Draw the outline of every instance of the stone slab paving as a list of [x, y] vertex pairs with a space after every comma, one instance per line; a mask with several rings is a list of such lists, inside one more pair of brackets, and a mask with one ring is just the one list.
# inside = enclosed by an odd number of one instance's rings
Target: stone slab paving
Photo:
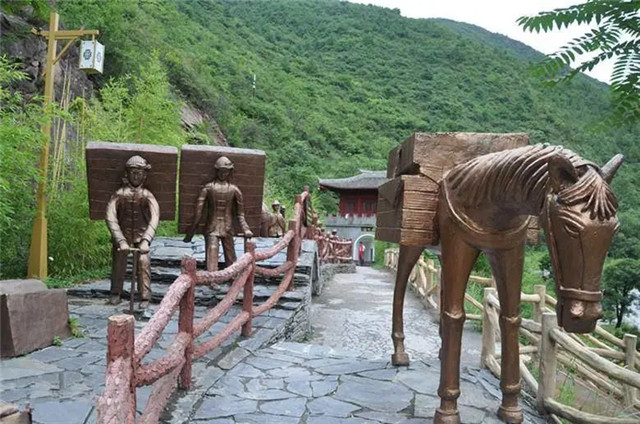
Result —
[[[438, 405], [439, 363], [437, 356], [440, 343], [437, 320], [427, 312], [412, 292], [407, 293], [405, 304], [405, 329], [408, 349], [412, 360], [410, 367], [393, 367], [388, 360], [393, 347], [390, 338], [393, 288], [393, 275], [387, 272], [358, 266], [355, 273], [337, 275], [326, 283], [322, 295], [313, 299], [311, 311], [312, 334], [308, 344], [281, 342], [265, 349], [234, 355], [234, 361], [225, 364], [225, 373], [208, 388], [187, 419], [173, 415], [171, 422], [242, 424], [249, 423], [320, 424], [350, 424], [365, 423], [422, 424], [431, 423], [435, 410]], [[495, 413], [500, 403], [501, 395], [498, 380], [488, 371], [474, 367], [479, 362], [480, 336], [470, 325], [465, 333], [461, 382], [460, 412], [463, 423], [499, 423]], [[528, 396], [524, 393], [522, 401], [527, 423], [540, 424], [547, 421], [537, 415]]]
[[[436, 392], [439, 380], [439, 363], [432, 361], [414, 360], [409, 367], [393, 367], [388, 360], [363, 356], [358, 352], [302, 343], [279, 342], [270, 347], [247, 353], [237, 365], [222, 374], [214, 381], [186, 420], [173, 422], [241, 424], [257, 423], [300, 424], [354, 424], [358, 423], [411, 424], [431, 424], [435, 409], [440, 403]], [[487, 370], [466, 366], [462, 370], [460, 406], [461, 419], [464, 424], [499, 423], [495, 413], [500, 403], [499, 381]], [[536, 414], [528, 403], [522, 402], [526, 416], [525, 423], [538, 424], [547, 422]]]
[[[313, 299], [311, 320], [313, 332], [309, 342], [326, 346], [346, 348], [357, 351], [366, 352], [371, 356], [388, 358], [393, 351], [391, 335], [393, 294], [395, 274], [389, 271], [357, 266], [355, 274], [336, 274], [331, 281], [325, 283], [323, 293], [319, 296]], [[407, 290], [404, 305], [404, 321], [405, 345], [410, 358], [437, 358], [440, 344], [438, 316], [427, 310], [413, 292]], [[481, 343], [481, 334], [475, 330], [473, 322], [467, 321], [463, 335], [461, 362], [466, 365], [478, 365], [480, 361]]]

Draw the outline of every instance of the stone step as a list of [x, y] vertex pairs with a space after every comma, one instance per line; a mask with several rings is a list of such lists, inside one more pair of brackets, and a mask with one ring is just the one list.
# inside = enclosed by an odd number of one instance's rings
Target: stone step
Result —
[[[309, 277], [302, 274], [296, 274], [294, 278], [294, 286], [299, 289], [284, 293], [275, 307], [283, 309], [297, 309], [300, 303], [308, 294], [308, 290], [301, 289], [309, 285]], [[101, 298], [108, 299], [110, 291], [110, 280], [100, 280], [67, 289], [68, 296], [86, 298]], [[202, 306], [213, 306], [220, 302], [226, 295], [229, 288], [229, 284], [222, 284], [215, 290], [208, 286], [196, 286], [195, 295], [195, 304]], [[267, 300], [276, 290], [276, 285], [254, 284], [254, 304], [260, 304]], [[156, 284], [152, 283], [152, 292], [151, 303], [160, 303], [170, 286], [167, 284]], [[129, 300], [130, 290], [130, 283], [126, 281], [122, 297]], [[238, 303], [242, 302], [243, 294], [241, 290], [236, 301]]]

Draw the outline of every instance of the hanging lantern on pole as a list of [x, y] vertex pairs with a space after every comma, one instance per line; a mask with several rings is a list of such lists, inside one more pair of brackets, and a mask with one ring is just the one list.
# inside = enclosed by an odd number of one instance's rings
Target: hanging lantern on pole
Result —
[[104, 45], [98, 42], [95, 37], [91, 40], [85, 40], [81, 41], [80, 50], [79, 69], [88, 73], [103, 73], [104, 55]]

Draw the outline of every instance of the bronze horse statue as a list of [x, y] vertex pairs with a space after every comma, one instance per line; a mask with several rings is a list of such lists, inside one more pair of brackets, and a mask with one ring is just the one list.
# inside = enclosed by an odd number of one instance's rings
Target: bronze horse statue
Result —
[[[622, 162], [622, 155], [617, 155], [602, 168], [561, 147], [544, 145], [534, 145], [480, 156], [452, 168], [440, 182], [437, 222], [440, 240], [440, 258], [442, 269], [440, 336], [442, 341], [440, 353], [441, 365], [439, 395], [442, 403], [435, 413], [434, 423], [460, 424], [457, 408], [462, 329], [465, 318], [464, 295], [469, 275], [480, 251], [488, 258], [497, 287], [500, 302], [501, 354], [501, 389], [503, 396], [498, 415], [506, 423], [522, 423], [523, 415], [518, 403], [520, 388], [518, 330], [521, 321], [519, 310], [527, 225], [530, 216], [538, 216], [545, 232], [556, 277], [558, 323], [568, 331], [582, 333], [592, 331], [602, 314], [600, 303], [602, 294], [599, 288], [601, 272], [608, 247], [617, 228], [617, 200], [608, 185]], [[409, 361], [404, 349], [403, 319], [402, 314], [407, 278], [426, 246], [401, 246], [394, 296], [392, 337], [394, 344], [392, 363], [405, 366]]]

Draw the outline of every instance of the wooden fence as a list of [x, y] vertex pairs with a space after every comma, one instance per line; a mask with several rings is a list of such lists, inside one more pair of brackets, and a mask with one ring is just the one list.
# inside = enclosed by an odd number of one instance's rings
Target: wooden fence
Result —
[[[621, 340], [598, 325], [593, 334], [576, 335], [567, 333], [557, 327], [557, 321], [554, 311], [557, 300], [547, 294], [545, 285], [536, 285], [532, 294], [521, 293], [521, 302], [533, 303], [533, 319], [522, 319], [520, 330], [521, 340], [526, 341], [526, 345], [520, 345], [520, 368], [522, 379], [535, 395], [539, 412], [550, 414], [557, 423], [559, 417], [581, 424], [636, 424], [640, 422], [640, 402], [638, 396], [640, 385], [640, 374], [634, 370], [640, 369], [640, 354], [637, 350], [637, 336], [627, 334]], [[493, 279], [471, 276], [469, 281], [485, 286], [482, 303], [466, 292], [465, 300], [480, 313], [467, 313], [466, 318], [482, 321], [482, 337], [481, 366], [488, 368], [495, 376], [500, 377], [500, 355], [495, 348], [500, 339], [499, 314], [500, 304]], [[617, 418], [590, 414], [555, 401], [558, 362], [584, 380], [590, 389], [607, 397], [611, 397], [622, 406], [627, 417]], [[433, 260], [421, 258], [413, 269], [409, 278], [409, 284], [427, 306], [439, 312], [439, 292], [441, 272]], [[398, 249], [386, 249], [385, 254], [385, 266], [397, 271]], [[525, 359], [533, 354], [538, 356], [539, 382], [526, 366]]]
[[[289, 230], [277, 244], [263, 251], [256, 251], [254, 242], [248, 239], [245, 244], [245, 254], [228, 268], [216, 272], [196, 271], [196, 261], [192, 258], [185, 258], [182, 263], [183, 271], [170, 287], [153, 316], [136, 337], [134, 332], [135, 320], [131, 315], [117, 315], [109, 317], [106, 381], [104, 393], [97, 400], [98, 424], [111, 424], [157, 423], [176, 384], [182, 389], [189, 389], [191, 385], [191, 363], [219, 346], [236, 331], [241, 330], [243, 336], [250, 336], [252, 329], [252, 319], [273, 307], [285, 291], [292, 289], [295, 269], [306, 229], [302, 224], [304, 210], [303, 203], [308, 195], [306, 191], [296, 198], [294, 217], [289, 223]], [[194, 308], [195, 286], [223, 282], [233, 279], [225, 298], [198, 320], [194, 322]], [[174, 314], [179, 309], [179, 331], [164, 356], [149, 363], [142, 364], [143, 360], [157, 341]], [[273, 277], [283, 275], [282, 280], [274, 293], [262, 305], [254, 306], [253, 301], [254, 278], [255, 274]], [[233, 306], [240, 291], [244, 292], [241, 312], [217, 334], [204, 341], [197, 342], [198, 338], [215, 324]], [[152, 384], [152, 392], [141, 416], [136, 418], [136, 388]], [[286, 262], [277, 268], [271, 269], [260, 267], [255, 263], [272, 257], [285, 248], [287, 249]]]

